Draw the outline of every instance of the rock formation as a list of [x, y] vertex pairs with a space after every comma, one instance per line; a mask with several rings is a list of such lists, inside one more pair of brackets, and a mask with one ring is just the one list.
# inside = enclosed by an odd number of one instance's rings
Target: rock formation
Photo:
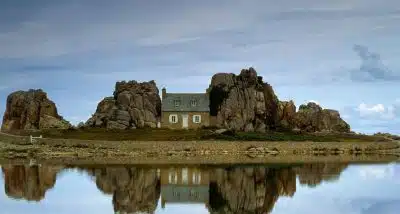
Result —
[[12, 93], [7, 97], [6, 108], [3, 119], [1, 130], [6, 131], [24, 129], [24, 130], [37, 129], [42, 129], [55, 128], [66, 129], [72, 126], [71, 124], [65, 120], [57, 113], [57, 109], [55, 103], [48, 99], [47, 95], [42, 89], [35, 90], [32, 89], [28, 91], [17, 91]]
[[216, 126], [218, 127], [244, 131], [258, 131], [263, 132], [267, 129], [274, 128], [278, 123], [278, 119], [277, 110], [279, 105], [278, 100], [272, 88], [269, 84], [262, 81], [262, 77], [257, 76], [256, 71], [252, 68], [247, 69], [243, 69], [239, 75], [227, 73], [218, 73], [213, 76], [208, 91], [210, 95], [210, 114], [212, 117], [216, 117]]
[[121, 82], [117, 82], [115, 86], [114, 96], [104, 98], [98, 105], [95, 113], [85, 124], [86, 127], [101, 127], [109, 129], [122, 129], [137, 128], [150, 127], [154, 128], [156, 127], [161, 115], [161, 100], [159, 96], [159, 91], [154, 81], [139, 83], [135, 81], [131, 81], [127, 82], [123, 81]]
[[306, 132], [317, 132], [321, 131], [336, 132], [350, 132], [350, 126], [341, 118], [337, 110], [323, 109], [315, 103], [309, 103], [306, 105], [301, 105], [298, 112], [296, 112], [296, 107], [292, 101], [279, 101], [272, 87], [267, 83], [263, 82], [262, 77], [258, 76], [256, 72], [253, 68], [241, 70], [240, 76], [230, 73], [218, 73], [213, 76], [208, 91], [210, 98], [210, 114], [215, 124], [218, 128], [223, 128], [238, 131], [242, 131], [253, 132], [251, 131], [264, 132], [267, 130], [288, 130], [299, 129]]
[[45, 196], [46, 191], [52, 188], [56, 181], [56, 177], [57, 173], [61, 170], [61, 167], [49, 166], [42, 166], [40, 167], [36, 166], [12, 165], [2, 165], [2, 171], [4, 176], [5, 190], [6, 196], [17, 199], [24, 199], [30, 201], [38, 201], [42, 200]]
[[134, 213], [138, 212], [145, 213], [154, 213], [160, 196], [160, 182], [158, 178], [156, 169], [152, 169], [119, 167], [106, 168], [88, 169], [89, 173], [95, 177], [97, 187], [104, 193], [113, 195], [113, 204], [115, 212], [124, 213]]
[[296, 111], [295, 121], [296, 127], [303, 131], [310, 132], [319, 132], [323, 131], [332, 132], [350, 132], [350, 127], [340, 116], [339, 112], [335, 110], [327, 109], [323, 109], [315, 103], [310, 102], [306, 105], [300, 105], [298, 113]]
[[289, 101], [279, 101], [279, 105], [278, 112], [280, 124], [279, 125], [280, 128], [286, 130], [291, 130], [297, 127], [294, 120], [296, 115], [296, 107], [293, 101], [291, 100]]

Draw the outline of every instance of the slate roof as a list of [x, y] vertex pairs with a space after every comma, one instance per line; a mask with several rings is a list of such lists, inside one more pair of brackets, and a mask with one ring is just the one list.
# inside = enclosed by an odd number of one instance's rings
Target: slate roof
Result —
[[[167, 93], [165, 98], [163, 99], [162, 100], [162, 111], [172, 111], [183, 112], [181, 111], [188, 112], [209, 112], [209, 98], [206, 93]], [[174, 106], [176, 101], [180, 103], [178, 106]], [[194, 102], [195, 100], [196, 105], [192, 105], [193, 100]]]

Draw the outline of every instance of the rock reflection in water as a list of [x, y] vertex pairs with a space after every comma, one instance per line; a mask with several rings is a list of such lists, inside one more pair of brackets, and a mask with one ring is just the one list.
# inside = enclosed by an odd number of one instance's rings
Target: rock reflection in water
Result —
[[[293, 197], [296, 191], [296, 176], [298, 176], [300, 183], [309, 186], [316, 186], [323, 181], [328, 181], [337, 179], [342, 171], [346, 168], [348, 164], [321, 163], [290, 166], [235, 166], [222, 168], [206, 166], [190, 167], [170, 167], [152, 168], [128, 166], [111, 166], [77, 167], [81, 170], [93, 177], [98, 189], [104, 193], [112, 195], [113, 208], [116, 213], [154, 213], [157, 208], [158, 200], [162, 200], [160, 210], [174, 203], [204, 204], [211, 214], [236, 213], [241, 214], [252, 213], [257, 214], [270, 213], [280, 196]], [[3, 165], [2, 169], [4, 176], [6, 194], [11, 198], [20, 198], [38, 201], [44, 198], [46, 191], [54, 186], [57, 173], [61, 171], [64, 167], [46, 166], [17, 166]]]
[[305, 164], [300, 167], [295, 168], [296, 174], [298, 175], [300, 184], [304, 184], [310, 187], [315, 187], [321, 183], [323, 181], [336, 181], [339, 177], [342, 171], [346, 169], [348, 165], [347, 164], [333, 163], [315, 163], [313, 164]]
[[100, 168], [88, 169], [88, 172], [95, 177], [97, 187], [104, 193], [113, 195], [114, 212], [125, 213], [134, 213], [138, 212], [145, 213], [154, 213], [160, 194], [160, 184], [156, 169], [129, 167], [107, 167], [105, 168]]
[[269, 213], [280, 196], [293, 196], [296, 190], [296, 176], [294, 172], [291, 168], [276, 168], [254, 167], [250, 167], [246, 168], [217, 169], [215, 173], [215, 179], [211, 185], [213, 188], [209, 207], [210, 213]]
[[49, 166], [40, 166], [18, 165], [2, 165], [2, 170], [4, 178], [5, 192], [9, 197], [16, 199], [24, 199], [30, 201], [38, 201], [42, 200], [45, 196], [46, 191], [50, 189], [55, 185], [57, 172], [58, 173], [63, 167]]
[[210, 201], [209, 210], [211, 214], [251, 214], [262, 214], [271, 212], [275, 204], [280, 196], [286, 196], [291, 197], [295, 194], [296, 188], [296, 175], [298, 175], [301, 184], [306, 184], [310, 186], [315, 186], [319, 184], [323, 181], [329, 181], [338, 177], [343, 170], [347, 167], [347, 164], [309, 164], [293, 167], [256, 167], [216, 169], [214, 174], [215, 178], [210, 184]]

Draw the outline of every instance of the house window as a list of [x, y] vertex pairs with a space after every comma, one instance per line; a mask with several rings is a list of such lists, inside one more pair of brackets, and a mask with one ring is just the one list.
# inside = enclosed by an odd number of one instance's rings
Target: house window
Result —
[[177, 123], [178, 121], [178, 116], [176, 114], [173, 114], [169, 115], [169, 122], [172, 123]]
[[201, 116], [199, 115], [194, 115], [193, 118], [193, 123], [201, 123]]
[[175, 107], [179, 107], [180, 105], [180, 100], [174, 100], [174, 105]]
[[191, 100], [191, 106], [194, 106], [192, 107], [197, 106], [197, 101], [195, 100]]

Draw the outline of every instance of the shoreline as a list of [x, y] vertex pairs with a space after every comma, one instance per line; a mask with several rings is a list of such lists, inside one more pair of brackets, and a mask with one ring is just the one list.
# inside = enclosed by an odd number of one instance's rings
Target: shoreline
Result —
[[219, 141], [215, 140], [201, 141], [108, 141], [64, 139], [40, 138], [33, 143], [29, 143], [29, 137], [12, 135], [0, 133], [0, 163], [13, 162], [27, 164], [33, 161], [39, 163], [87, 164], [228, 164], [235, 163], [250, 164], [273, 163], [326, 162], [389, 162], [400, 161], [400, 143], [396, 141], [378, 142], [326, 142], [266, 141]]
[[0, 165], [6, 164], [19, 165], [84, 165], [131, 165], [144, 166], [148, 165], [155, 166], [169, 166], [173, 165], [180, 166], [216, 165], [260, 165], [264, 164], [268, 165], [297, 164], [320, 163], [331, 163], [366, 164], [386, 164], [396, 162], [400, 162], [400, 155], [381, 155], [367, 154], [369, 155], [347, 156], [335, 156], [331, 155], [327, 156], [279, 156], [264, 158], [249, 158], [244, 156], [240, 157], [233, 157], [228, 155], [220, 157], [215, 156], [205, 157], [191, 157], [157, 158], [145, 158], [125, 157], [121, 158], [87, 157], [77, 157], [73, 155], [60, 157], [44, 157], [35, 159], [23, 158], [0, 158]]

